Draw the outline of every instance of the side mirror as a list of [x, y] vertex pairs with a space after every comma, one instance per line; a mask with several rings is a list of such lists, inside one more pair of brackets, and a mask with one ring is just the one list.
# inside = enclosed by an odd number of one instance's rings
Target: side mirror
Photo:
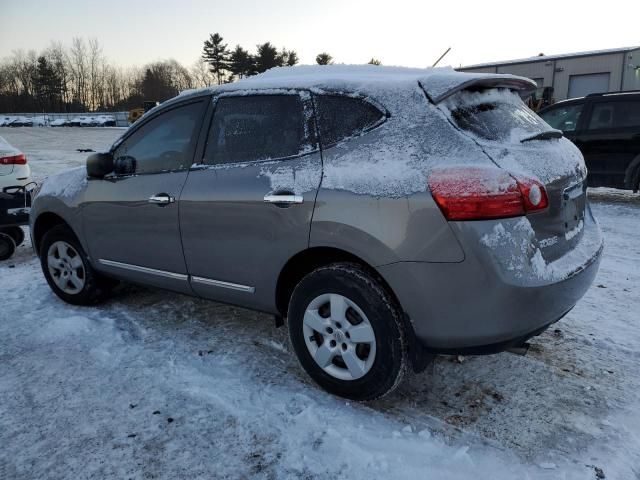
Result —
[[91, 178], [102, 178], [106, 175], [114, 171], [114, 165], [112, 153], [94, 153], [88, 157], [86, 163], [87, 175]]
[[137, 164], [136, 160], [133, 156], [121, 156], [114, 160], [114, 164], [113, 166], [115, 174], [120, 175], [132, 175], [136, 173]]

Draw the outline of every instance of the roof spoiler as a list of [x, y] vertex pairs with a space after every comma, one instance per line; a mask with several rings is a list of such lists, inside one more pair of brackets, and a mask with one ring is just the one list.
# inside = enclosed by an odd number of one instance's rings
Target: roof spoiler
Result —
[[435, 72], [420, 79], [419, 83], [431, 101], [436, 104], [463, 90], [472, 89], [503, 88], [507, 88], [511, 90], [518, 91], [521, 95], [526, 94], [536, 89], [537, 85], [533, 80], [523, 77], [505, 74], [468, 73], [453, 71]]

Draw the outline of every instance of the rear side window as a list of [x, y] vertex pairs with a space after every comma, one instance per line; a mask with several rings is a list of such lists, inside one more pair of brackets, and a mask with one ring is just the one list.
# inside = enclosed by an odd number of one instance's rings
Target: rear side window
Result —
[[385, 114], [373, 105], [363, 99], [340, 95], [327, 95], [323, 94], [314, 96], [319, 125], [320, 140], [323, 148], [329, 147], [344, 139], [361, 134], [377, 125], [385, 118]]
[[623, 128], [640, 127], [640, 101], [618, 101], [616, 102], [603, 102], [594, 104], [588, 128], [591, 130], [615, 128]]
[[309, 143], [305, 137], [304, 107], [299, 95], [248, 95], [250, 96], [224, 97], [218, 99], [209, 133], [205, 155], [205, 164], [222, 164], [284, 158], [297, 155], [307, 150]]
[[473, 92], [463, 91], [447, 101], [444, 107], [450, 110], [454, 122], [462, 129], [470, 132], [481, 138], [488, 140], [511, 143], [517, 143], [526, 138], [550, 130], [550, 126], [525, 105], [517, 94], [503, 89], [493, 89], [479, 92]]
[[553, 128], [568, 132], [575, 131], [583, 109], [583, 104], [571, 104], [573, 105], [559, 106], [555, 107], [546, 112], [543, 112], [540, 116]]
[[188, 105], [177, 107], [160, 114], [143, 125], [122, 142], [114, 152], [114, 160], [117, 172], [122, 174], [145, 173], [154, 173], [187, 168], [192, 162], [189, 153], [194, 137], [196, 125], [200, 122], [204, 102], [196, 102]]

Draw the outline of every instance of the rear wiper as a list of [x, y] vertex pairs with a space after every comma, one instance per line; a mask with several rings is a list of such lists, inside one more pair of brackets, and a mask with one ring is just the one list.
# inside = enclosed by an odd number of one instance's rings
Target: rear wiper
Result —
[[554, 129], [552, 130], [544, 131], [528, 137], [521, 139], [521, 143], [534, 140], [538, 140], [557, 139], [563, 137], [563, 132], [559, 130]]

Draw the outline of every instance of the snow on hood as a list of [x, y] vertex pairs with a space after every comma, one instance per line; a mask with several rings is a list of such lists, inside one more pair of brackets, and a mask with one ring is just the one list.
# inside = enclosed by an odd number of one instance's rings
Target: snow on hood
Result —
[[65, 170], [57, 174], [47, 177], [44, 181], [42, 187], [37, 196], [43, 196], [47, 195], [62, 198], [72, 198], [84, 189], [87, 183], [87, 176], [86, 167], [84, 166]]

